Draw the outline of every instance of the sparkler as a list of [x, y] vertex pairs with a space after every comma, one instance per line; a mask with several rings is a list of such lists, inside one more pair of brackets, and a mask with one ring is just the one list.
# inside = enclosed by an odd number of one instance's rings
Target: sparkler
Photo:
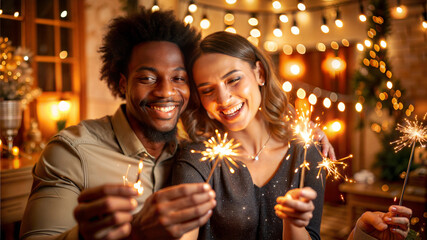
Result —
[[229, 169], [231, 173], [234, 173], [235, 171], [231, 165], [233, 165], [238, 168], [237, 164], [232, 158], [232, 156], [238, 156], [238, 152], [235, 149], [242, 145], [239, 143], [234, 143], [234, 139], [227, 140], [228, 133], [225, 133], [223, 137], [221, 135], [218, 130], [215, 130], [216, 138], [213, 136], [208, 140], [203, 142], [207, 150], [201, 151], [191, 150], [192, 153], [199, 153], [204, 156], [199, 161], [215, 161], [213, 166], [206, 181], [208, 183], [215, 169], [222, 159]]
[[425, 121], [427, 113], [424, 116], [422, 121], [419, 122], [416, 115], [414, 121], [409, 121], [408, 119], [404, 119], [405, 125], [397, 124], [396, 129], [402, 134], [398, 140], [391, 142], [391, 144], [397, 144], [394, 148], [396, 153], [404, 148], [404, 147], [412, 145], [411, 153], [408, 164], [405, 178], [399, 201], [399, 205], [402, 205], [403, 198], [404, 192], [406, 188], [407, 183], [410, 169], [412, 162], [413, 157], [415, 148], [417, 142], [422, 146], [420, 147], [425, 147], [425, 143], [427, 142], [427, 128], [424, 124], [423, 121]]
[[[142, 183], [140, 179], [140, 175], [142, 171], [143, 166], [143, 162], [142, 159], [140, 159], [138, 169], [137, 177], [136, 181], [133, 185], [133, 187], [137, 190], [138, 194], [138, 195], [142, 195], [143, 191], [143, 188]], [[123, 184], [126, 185], [129, 183], [128, 178], [127, 178], [130, 167], [130, 164], [127, 169], [126, 174], [127, 175], [123, 176]]]
[[[297, 118], [293, 124], [291, 124], [291, 127], [294, 131], [294, 135], [299, 135], [304, 143], [304, 158], [303, 163], [299, 166], [301, 169], [300, 188], [304, 188], [305, 171], [306, 167], [310, 171], [309, 164], [306, 160], [307, 149], [309, 148], [310, 144], [314, 143], [313, 137], [314, 139], [313, 129], [320, 125], [317, 123], [313, 124], [310, 120], [311, 114], [313, 110], [312, 104], [308, 110], [306, 103], [304, 106], [306, 110], [302, 109], [300, 110], [296, 110], [297, 114]], [[299, 170], [297, 169], [294, 171], [296, 172]]]

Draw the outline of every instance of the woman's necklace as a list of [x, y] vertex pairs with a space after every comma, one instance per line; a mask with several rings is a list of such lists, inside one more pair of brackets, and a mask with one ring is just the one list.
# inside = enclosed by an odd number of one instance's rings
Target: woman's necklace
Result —
[[261, 148], [256, 154], [255, 156], [253, 155], [249, 155], [250, 158], [256, 161], [259, 159], [259, 156], [269, 141], [271, 136], [271, 134], [269, 134], [268, 138]]

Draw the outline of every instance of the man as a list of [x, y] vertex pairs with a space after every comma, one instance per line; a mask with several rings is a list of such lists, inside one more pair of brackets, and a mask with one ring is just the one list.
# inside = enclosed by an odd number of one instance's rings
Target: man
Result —
[[[111, 116], [107, 116], [100, 119], [84, 121], [57, 134], [48, 144], [33, 171], [34, 182], [21, 227], [21, 238], [26, 239], [116, 239], [125, 237], [130, 234], [147, 239], [178, 238], [187, 231], [204, 224], [210, 216], [211, 210], [215, 205], [215, 194], [207, 184], [191, 184], [175, 186], [159, 190], [167, 185], [173, 157], [177, 149], [176, 126], [180, 114], [186, 107], [190, 95], [183, 56], [189, 56], [200, 37], [197, 32], [174, 18], [172, 12], [151, 12], [144, 9], [139, 15], [115, 19], [109, 28], [101, 48], [103, 64], [101, 73], [113, 94], [127, 101]], [[135, 182], [140, 158], [144, 165], [140, 176], [145, 191], [139, 197], [133, 188], [123, 184], [125, 177], [131, 183]], [[143, 206], [141, 210], [133, 216], [131, 215]]]

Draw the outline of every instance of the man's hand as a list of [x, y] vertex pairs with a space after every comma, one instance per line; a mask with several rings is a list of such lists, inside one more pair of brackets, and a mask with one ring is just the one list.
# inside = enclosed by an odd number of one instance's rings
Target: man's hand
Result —
[[137, 207], [137, 201], [132, 197], [137, 196], [137, 191], [132, 187], [119, 184], [110, 184], [84, 190], [78, 198], [79, 205], [74, 210], [74, 216], [78, 223], [79, 233], [84, 240], [99, 239], [121, 239], [128, 236], [131, 232], [131, 224], [132, 216], [131, 211]]
[[[321, 146], [323, 156], [328, 157], [332, 160], [336, 160], [336, 157], [333, 146], [330, 143], [326, 135], [320, 128], [317, 127], [313, 129], [313, 135], [314, 139], [312, 139], [316, 142], [319, 142]], [[314, 123], [312, 123], [311, 126], [314, 126]]]
[[412, 214], [412, 210], [403, 206], [393, 205], [389, 207], [389, 212], [385, 213], [381, 212], [366, 212], [358, 219], [357, 223], [357, 227], [366, 233], [378, 239], [385, 240], [398, 240], [405, 239], [409, 231], [409, 220]]
[[278, 204], [274, 207], [276, 215], [280, 218], [298, 227], [304, 227], [308, 225], [313, 215], [314, 205], [312, 201], [317, 197], [317, 193], [313, 189], [309, 187], [305, 187], [301, 189], [293, 189], [287, 192], [284, 197], [278, 197], [276, 201]]
[[135, 215], [132, 224], [132, 239], [179, 239], [185, 233], [203, 225], [208, 221], [212, 213], [212, 209], [216, 206], [215, 195], [209, 184], [203, 183], [196, 183], [194, 184], [182, 184], [162, 189], [149, 197], [146, 201], [142, 210]]

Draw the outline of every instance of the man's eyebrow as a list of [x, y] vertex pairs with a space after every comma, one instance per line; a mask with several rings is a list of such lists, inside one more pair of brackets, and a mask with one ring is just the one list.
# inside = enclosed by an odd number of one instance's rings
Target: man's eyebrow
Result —
[[[240, 71], [236, 69], [234, 70], [233, 70], [227, 73], [221, 77], [221, 79], [225, 79], [226, 78], [232, 74], [236, 72], [238, 72]], [[203, 83], [202, 83], [198, 85], [197, 84], [197, 88], [205, 86], [205, 85], [209, 85], [209, 83], [207, 82]]]
[[158, 72], [156, 71], [158, 70], [152, 67], [141, 66], [141, 68], [140, 66], [137, 70], [136, 68], [136, 72], [138, 72], [146, 70], [154, 72]]
[[178, 67], [173, 70], [175, 71], [185, 71], [187, 70], [183, 67]]

